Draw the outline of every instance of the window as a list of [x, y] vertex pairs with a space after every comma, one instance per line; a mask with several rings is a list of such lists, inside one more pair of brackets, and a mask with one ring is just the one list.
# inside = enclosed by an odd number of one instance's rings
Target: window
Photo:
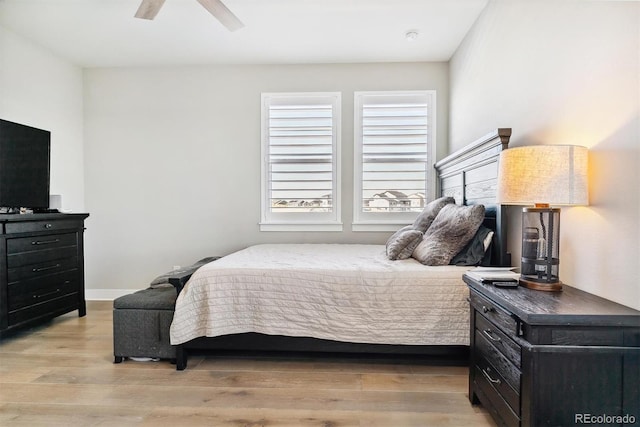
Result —
[[435, 138], [435, 91], [405, 91], [401, 92], [355, 92], [354, 155], [354, 231], [396, 230], [398, 224], [410, 224], [424, 207], [428, 197], [433, 195], [433, 145]]
[[340, 140], [340, 93], [271, 93], [262, 95], [262, 204], [261, 231], [342, 231], [340, 212], [340, 164], [339, 160]]

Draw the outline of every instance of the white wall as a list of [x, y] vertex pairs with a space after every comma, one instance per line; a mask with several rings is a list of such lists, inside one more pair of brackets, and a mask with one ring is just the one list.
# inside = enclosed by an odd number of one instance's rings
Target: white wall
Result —
[[[528, 2], [508, 0], [492, 0], [450, 62], [450, 142], [452, 151], [461, 147], [472, 136], [499, 127], [513, 127], [512, 146], [539, 144], [576, 144], [590, 148], [590, 207], [562, 208], [560, 277], [565, 283], [635, 308], [640, 308], [640, 176], [640, 3], [557, 0]], [[520, 208], [512, 208], [510, 218], [510, 248], [516, 266], [520, 255]]]
[[[86, 247], [86, 281], [88, 289], [128, 289], [144, 287], [158, 274], [168, 271], [175, 265], [187, 265], [204, 256], [226, 254], [252, 244], [268, 242], [342, 242], [385, 243], [389, 233], [350, 232], [353, 194], [353, 91], [365, 90], [436, 89], [437, 93], [437, 138], [440, 158], [447, 152], [448, 63], [414, 63], [409, 64], [365, 64], [264, 66], [228, 66], [122, 69], [90, 69], [85, 72], [85, 120], [86, 204], [91, 216], [87, 222]], [[260, 92], [284, 92], [288, 91], [342, 91], [342, 217], [345, 231], [340, 233], [284, 233], [259, 231], [260, 205]]]
[[51, 146], [50, 193], [62, 195], [63, 208], [79, 212], [84, 212], [83, 128], [83, 84], [82, 69], [71, 64], [57, 57], [48, 51], [5, 29], [0, 26], [0, 118], [51, 131]]

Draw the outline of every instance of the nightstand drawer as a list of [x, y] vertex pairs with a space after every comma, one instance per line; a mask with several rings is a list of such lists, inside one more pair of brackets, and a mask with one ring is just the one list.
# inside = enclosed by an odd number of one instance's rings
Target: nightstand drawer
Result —
[[483, 358], [491, 364], [514, 390], [520, 390], [520, 370], [504, 355], [489, 342], [484, 336], [482, 332], [476, 329], [475, 334], [475, 344], [479, 354]]
[[476, 381], [480, 376], [484, 377], [498, 393], [509, 405], [514, 413], [518, 416], [520, 411], [519, 390], [515, 390], [509, 385], [501, 374], [488, 362], [481, 358], [477, 362], [475, 367], [476, 371]]
[[499, 329], [491, 323], [482, 315], [477, 311], [475, 311], [475, 325], [477, 330], [483, 335], [504, 355], [517, 367], [520, 368], [521, 364], [521, 347]]
[[502, 422], [498, 424], [510, 427], [520, 427], [520, 421], [519, 413], [515, 413], [509, 404], [494, 386], [491, 381], [496, 381], [495, 372], [490, 373], [487, 376], [477, 365], [475, 368], [475, 385], [479, 390], [479, 395], [484, 398], [481, 402], [487, 406], [489, 410], [497, 416]]
[[506, 310], [495, 303], [485, 298], [473, 291], [470, 294], [470, 300], [475, 309], [481, 313], [492, 323], [496, 325], [509, 335], [518, 336], [518, 321]]

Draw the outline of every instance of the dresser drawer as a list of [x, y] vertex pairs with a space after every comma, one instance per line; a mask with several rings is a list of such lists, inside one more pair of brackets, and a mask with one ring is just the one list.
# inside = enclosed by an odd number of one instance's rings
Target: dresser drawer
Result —
[[503, 354], [487, 340], [482, 332], [476, 329], [475, 334], [475, 345], [479, 356], [489, 362], [514, 390], [520, 391], [520, 381], [521, 373], [519, 369]]
[[37, 304], [76, 292], [79, 287], [79, 276], [77, 271], [70, 271], [53, 275], [43, 279], [25, 281], [14, 285], [9, 285], [8, 290], [8, 307], [9, 311], [17, 310], [32, 305]]
[[492, 323], [496, 325], [509, 335], [516, 336], [518, 335], [518, 322], [516, 318], [512, 316], [512, 314], [497, 304], [485, 298], [474, 291], [472, 291], [470, 295], [470, 301], [474, 308], [480, 312]]
[[72, 293], [40, 303], [37, 303], [23, 308], [8, 312], [8, 326], [16, 325], [22, 322], [36, 320], [34, 319], [49, 317], [64, 313], [79, 308], [80, 304], [78, 293]]
[[5, 228], [6, 234], [38, 232], [43, 231], [52, 231], [74, 229], [83, 228], [83, 220], [65, 219], [63, 220], [55, 220], [51, 221], [43, 220], [16, 222], [10, 222], [6, 223]]
[[78, 247], [74, 246], [70, 246], [31, 252], [25, 252], [8, 256], [7, 259], [7, 264], [9, 269], [24, 267], [30, 267], [34, 272], [43, 271], [50, 266], [52, 267], [61, 260], [73, 258], [78, 256]]
[[516, 367], [521, 368], [521, 347], [499, 329], [491, 323], [482, 315], [477, 311], [475, 311], [475, 326], [479, 332], [487, 338], [494, 346], [497, 349], [511, 361]]
[[26, 281], [39, 278], [44, 278], [48, 276], [70, 270], [77, 271], [79, 262], [77, 256], [74, 256], [63, 259], [47, 261], [40, 263], [14, 268], [8, 270], [8, 281], [9, 285], [22, 281]]
[[57, 249], [62, 247], [77, 246], [77, 233], [73, 232], [71, 233], [57, 234], [18, 238], [7, 239], [7, 254], [12, 255], [26, 252], [30, 252], [42, 250]]

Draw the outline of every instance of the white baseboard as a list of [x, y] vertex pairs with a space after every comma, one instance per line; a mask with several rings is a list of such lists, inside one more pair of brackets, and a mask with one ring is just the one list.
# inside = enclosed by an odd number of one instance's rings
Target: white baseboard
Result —
[[142, 289], [85, 289], [85, 299], [90, 301], [93, 300], [100, 301], [109, 300], [113, 300], [121, 296], [127, 295]]

